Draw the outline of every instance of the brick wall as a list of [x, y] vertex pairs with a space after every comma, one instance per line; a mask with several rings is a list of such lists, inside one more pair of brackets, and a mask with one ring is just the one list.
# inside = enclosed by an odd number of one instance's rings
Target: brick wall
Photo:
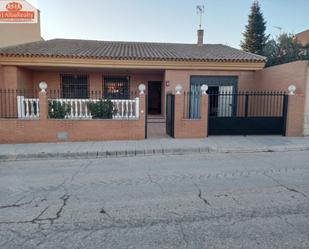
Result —
[[200, 103], [201, 107], [201, 115], [200, 113], [201, 118], [199, 119], [185, 119], [183, 118], [184, 108], [184, 102], [181, 94], [176, 94], [175, 97], [175, 102], [174, 133], [174, 137], [177, 138], [203, 138], [207, 137], [208, 131], [207, 132], [208, 112], [208, 97], [207, 95], [203, 95], [202, 94]]
[[47, 119], [47, 98], [45, 92], [44, 94], [40, 93], [40, 119], [34, 120], [0, 119], [0, 143], [20, 143], [43, 142], [74, 141], [88, 141], [111, 140], [133, 140], [144, 139], [145, 135], [145, 99], [144, 95], [140, 95], [140, 118], [137, 120], [57, 120]]
[[[308, 61], [297, 61], [293, 62], [284, 64], [270, 67], [256, 72], [254, 76], [254, 87], [250, 90], [266, 90], [285, 91], [287, 92], [289, 85], [293, 84], [297, 87], [296, 94], [290, 98], [289, 96], [289, 103], [290, 101], [288, 110], [289, 128], [287, 126], [287, 136], [296, 136], [309, 135], [309, 72]], [[293, 132], [288, 130], [292, 129]]]
[[289, 95], [288, 100], [287, 120], [286, 121], [286, 136], [292, 137], [303, 136], [304, 128], [304, 98], [305, 98], [303, 94], [300, 94], [296, 95]]
[[305, 94], [307, 73], [308, 65], [308, 61], [297, 61], [293, 62], [271, 67], [266, 68], [260, 71], [255, 72], [254, 77], [254, 86], [251, 90], [278, 90], [287, 91], [289, 85], [293, 84], [297, 87], [296, 94]]

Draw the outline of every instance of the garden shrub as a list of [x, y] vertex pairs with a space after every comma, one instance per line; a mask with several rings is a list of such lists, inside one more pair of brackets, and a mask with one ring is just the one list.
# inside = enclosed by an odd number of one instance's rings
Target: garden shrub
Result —
[[91, 114], [93, 119], [112, 119], [113, 115], [117, 113], [117, 111], [114, 106], [114, 105], [111, 100], [103, 100], [103, 99], [97, 102], [92, 102], [88, 103], [88, 108]]
[[59, 101], [53, 101], [49, 103], [49, 108], [48, 110], [49, 118], [56, 119], [63, 119], [70, 113], [71, 109], [70, 105], [58, 102]]

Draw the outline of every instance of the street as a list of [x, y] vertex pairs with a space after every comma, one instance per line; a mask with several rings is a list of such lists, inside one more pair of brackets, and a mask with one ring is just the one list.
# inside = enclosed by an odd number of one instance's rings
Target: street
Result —
[[217, 248], [260, 248], [273, 249], [309, 248], [309, 155], [307, 151], [299, 152], [218, 154], [214, 153], [170, 156], [129, 157], [123, 158], [64, 160], [0, 161], [0, 249], [33, 248], [140, 248], [144, 249], [173, 248]]

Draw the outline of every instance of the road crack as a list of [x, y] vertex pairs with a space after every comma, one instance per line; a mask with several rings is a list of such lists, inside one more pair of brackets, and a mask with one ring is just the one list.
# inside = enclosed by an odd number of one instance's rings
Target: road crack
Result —
[[291, 188], [283, 184], [279, 181], [273, 177], [264, 173], [264, 176], [268, 177], [270, 179], [276, 183], [280, 186], [291, 192], [297, 193], [301, 195], [306, 198], [307, 198], [307, 195], [304, 193], [293, 188]]
[[148, 173], [147, 175], [150, 183], [152, 183], [156, 185], [160, 188], [161, 192], [164, 193], [163, 187], [157, 182], [153, 180], [150, 174]]
[[0, 209], [14, 208], [21, 207], [25, 205], [29, 205], [33, 202], [31, 201], [33, 200], [21, 203], [17, 203], [9, 205], [6, 205], [0, 206]]
[[206, 205], [211, 206], [211, 205], [206, 198], [202, 196], [202, 192], [198, 185], [196, 184], [194, 184], [198, 190], [198, 195], [199, 199], [201, 199]]
[[0, 224], [38, 224], [40, 228], [40, 223], [45, 221], [49, 221], [51, 225], [53, 225], [55, 220], [58, 220], [61, 216], [64, 209], [67, 204], [68, 200], [69, 200], [70, 196], [69, 194], [65, 194], [59, 198], [62, 200], [62, 203], [60, 207], [57, 211], [54, 217], [40, 218], [48, 209], [50, 207], [48, 206], [41, 211], [36, 217], [31, 220], [19, 221], [6, 221], [0, 222]]
[[90, 161], [84, 165], [81, 166], [79, 170], [78, 170], [74, 173], [73, 173], [71, 177], [70, 182], [72, 184], [78, 174], [80, 174], [82, 171], [87, 169], [92, 163], [92, 161]]
[[15, 203], [11, 204], [5, 205], [0, 206], [0, 209], [15, 208], [21, 207], [26, 205], [30, 205], [33, 202], [34, 198], [33, 196], [32, 200], [27, 201], [23, 202], [21, 202], [22, 200], [26, 198], [26, 196], [21, 197], [23, 198], [18, 199]]
[[114, 216], [113, 218], [104, 208], [101, 208], [100, 213], [105, 215], [111, 219], [112, 220], [114, 220]]

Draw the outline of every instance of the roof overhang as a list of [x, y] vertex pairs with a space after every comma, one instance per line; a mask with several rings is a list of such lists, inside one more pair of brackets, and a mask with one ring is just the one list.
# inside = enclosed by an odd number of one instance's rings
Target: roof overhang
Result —
[[210, 61], [206, 62], [194, 61], [183, 61], [161, 60], [124, 60], [100, 59], [78, 58], [36, 57], [2, 56], [0, 59], [0, 65], [23, 66], [29, 66], [33, 67], [37, 66], [58, 67], [93, 68], [121, 68], [144, 69], [173, 69], [206, 70], [255, 70], [260, 70], [264, 68], [265, 62], [260, 61], [256, 62], [240, 61]]

